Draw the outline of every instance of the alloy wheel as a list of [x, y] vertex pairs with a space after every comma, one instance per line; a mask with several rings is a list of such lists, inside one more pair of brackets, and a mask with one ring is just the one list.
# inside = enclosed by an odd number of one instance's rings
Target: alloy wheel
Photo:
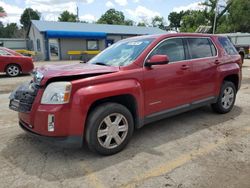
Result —
[[7, 69], [7, 73], [8, 75], [13, 77], [18, 75], [20, 72], [19, 66], [18, 68], [16, 65], [10, 65]]
[[98, 127], [97, 137], [99, 142], [101, 146], [107, 149], [112, 149], [117, 147], [122, 144], [124, 140], [125, 140], [128, 133], [128, 122], [127, 120], [122, 114], [118, 113], [114, 113], [105, 117]]
[[228, 109], [231, 107], [234, 101], [234, 97], [235, 95], [234, 91], [232, 87], [228, 87], [224, 89], [223, 95], [221, 101], [223, 108]]

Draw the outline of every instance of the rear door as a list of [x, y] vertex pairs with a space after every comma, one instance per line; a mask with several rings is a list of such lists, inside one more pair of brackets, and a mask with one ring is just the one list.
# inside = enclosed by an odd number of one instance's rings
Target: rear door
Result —
[[215, 46], [210, 38], [202, 37], [194, 37], [190, 38], [185, 39], [187, 43], [189, 51], [189, 57], [190, 61], [192, 64], [192, 75], [191, 79], [192, 97], [192, 102], [209, 99], [216, 96], [215, 95], [216, 93], [217, 67], [220, 62], [218, 58], [218, 52]]

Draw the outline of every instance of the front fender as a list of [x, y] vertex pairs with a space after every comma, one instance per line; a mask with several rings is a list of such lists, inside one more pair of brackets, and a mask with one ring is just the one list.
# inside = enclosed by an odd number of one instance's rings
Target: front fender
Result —
[[143, 113], [144, 105], [143, 93], [141, 85], [137, 80], [133, 79], [127, 79], [129, 80], [124, 80], [116, 81], [105, 83], [98, 84], [78, 89], [74, 94], [73, 99], [73, 106], [78, 105], [81, 110], [81, 114], [83, 118], [83, 123], [84, 127], [88, 112], [91, 106], [95, 101], [103, 99], [110, 97], [122, 95], [128, 95], [126, 94], [132, 95], [135, 99], [137, 103], [137, 109], [139, 117], [143, 117]]

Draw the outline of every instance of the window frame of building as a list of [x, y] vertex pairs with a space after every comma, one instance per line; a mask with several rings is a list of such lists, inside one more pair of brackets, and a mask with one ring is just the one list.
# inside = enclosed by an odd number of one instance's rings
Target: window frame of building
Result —
[[[92, 39], [90, 40], [86, 40], [86, 49], [89, 51], [95, 51], [100, 49], [99, 46], [99, 40], [96, 40]], [[90, 42], [96, 42], [96, 48], [90, 48], [89, 43]]]
[[106, 47], [108, 47], [114, 44], [115, 42], [115, 40], [110, 38], [111, 39], [106, 39]]
[[34, 41], [31, 39], [28, 43], [28, 49], [33, 51], [34, 49]]
[[40, 53], [41, 49], [41, 44], [40, 39], [37, 39], [36, 42], [37, 51], [39, 51]]

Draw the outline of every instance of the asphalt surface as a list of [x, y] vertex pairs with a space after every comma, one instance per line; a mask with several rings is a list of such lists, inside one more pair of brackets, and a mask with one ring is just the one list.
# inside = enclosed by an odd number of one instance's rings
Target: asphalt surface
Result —
[[[224, 115], [214, 114], [208, 106], [151, 124], [135, 132], [133, 138], [124, 151], [112, 156], [104, 157], [91, 153], [87, 148], [79, 149], [61, 148], [29, 136], [18, 127], [17, 113], [8, 109], [8, 95], [18, 84], [30, 80], [30, 76], [26, 75], [16, 78], [10, 78], [0, 74], [0, 187], [48, 187], [95, 187], [99, 188], [112, 187], [150, 187], [201, 188], [250, 188], [250, 61], [248, 60], [244, 63], [242, 87], [238, 94], [236, 104], [232, 112]], [[45, 63], [36, 63], [37, 67]], [[53, 62], [57, 64], [69, 62]]]

